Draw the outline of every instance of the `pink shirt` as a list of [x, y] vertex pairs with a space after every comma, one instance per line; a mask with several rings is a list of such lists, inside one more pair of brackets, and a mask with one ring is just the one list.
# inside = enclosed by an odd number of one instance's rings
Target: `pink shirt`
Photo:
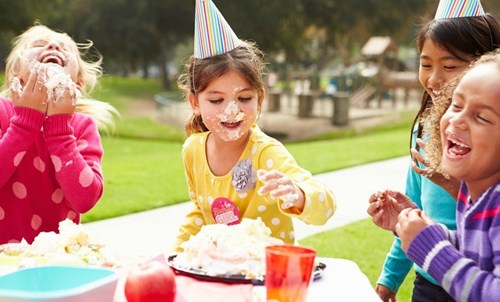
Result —
[[47, 116], [43, 113], [26, 107], [14, 107], [12, 101], [0, 97], [0, 243], [17, 242], [24, 238], [31, 243], [36, 235], [43, 231], [57, 231], [59, 222], [67, 218], [77, 223], [80, 221], [80, 214], [88, 211], [97, 203], [103, 192], [103, 179], [101, 169], [101, 162], [103, 151], [97, 126], [90, 116], [79, 113]]

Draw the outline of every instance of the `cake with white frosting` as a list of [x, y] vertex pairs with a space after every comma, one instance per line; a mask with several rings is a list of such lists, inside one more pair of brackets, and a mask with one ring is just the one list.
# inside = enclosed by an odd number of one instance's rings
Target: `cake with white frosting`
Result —
[[32, 244], [28, 244], [25, 240], [18, 243], [9, 243], [0, 245], [0, 262], [9, 262], [14, 265], [23, 266], [33, 266], [45, 264], [69, 264], [76, 265], [80, 264], [84, 265], [113, 266], [115, 262], [111, 253], [104, 245], [99, 242], [88, 233], [81, 224], [76, 224], [72, 221], [67, 219], [59, 223], [59, 233], [51, 232], [41, 232], [34, 240]]
[[210, 275], [216, 276], [221, 275], [243, 275], [249, 278], [258, 278], [265, 275], [265, 246], [284, 244], [282, 240], [270, 236], [271, 230], [264, 224], [260, 218], [255, 220], [253, 219], [244, 218], [240, 224], [233, 225], [217, 224], [206, 225], [202, 227], [199, 233], [193, 236], [180, 246], [185, 250], [176, 256], [172, 262], [177, 266], [192, 269], [198, 269], [203, 271]]

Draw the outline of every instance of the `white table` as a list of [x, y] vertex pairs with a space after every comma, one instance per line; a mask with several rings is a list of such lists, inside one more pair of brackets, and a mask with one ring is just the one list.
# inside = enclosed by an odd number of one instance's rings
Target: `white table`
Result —
[[[308, 293], [308, 301], [315, 302], [347, 301], [364, 302], [381, 301], [366, 275], [363, 273], [355, 262], [349, 260], [336, 258], [329, 258], [317, 257], [318, 261], [326, 264], [326, 268], [321, 278], [314, 281], [310, 286]], [[256, 292], [261, 301], [265, 301], [265, 286], [257, 286]]]
[[[326, 268], [321, 277], [313, 282], [310, 286], [308, 293], [308, 302], [324, 302], [339, 301], [370, 302], [375, 301], [380, 302], [381, 300], [375, 292], [366, 275], [361, 271], [356, 263], [352, 261], [344, 259], [318, 257], [317, 260], [325, 264]], [[266, 291], [264, 286], [254, 286], [255, 302], [265, 302]], [[10, 267], [0, 266], [0, 275], [16, 270], [15, 267]], [[123, 301], [123, 294], [116, 296], [114, 301]], [[118, 287], [123, 286], [121, 283]]]

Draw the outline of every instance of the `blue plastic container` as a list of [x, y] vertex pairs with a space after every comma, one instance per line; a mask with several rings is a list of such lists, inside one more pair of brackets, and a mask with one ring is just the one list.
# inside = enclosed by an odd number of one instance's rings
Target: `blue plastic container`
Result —
[[5, 302], [44, 302], [48, 301], [59, 302], [105, 302], [112, 301], [117, 283], [118, 277], [115, 271], [108, 269], [96, 267], [52, 266], [42, 266], [30, 268], [22, 269], [0, 277], [0, 301]]

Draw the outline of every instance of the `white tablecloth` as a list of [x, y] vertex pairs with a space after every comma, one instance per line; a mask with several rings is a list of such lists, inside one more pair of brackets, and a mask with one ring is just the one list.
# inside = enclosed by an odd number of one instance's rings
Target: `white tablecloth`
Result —
[[[318, 257], [317, 261], [326, 264], [326, 268], [321, 278], [314, 281], [310, 286], [308, 293], [308, 302], [328, 302], [337, 301], [341, 302], [345, 301], [364, 302], [381, 301], [367, 277], [360, 269], [356, 263], [352, 261], [344, 259]], [[265, 301], [265, 286], [259, 286], [255, 289], [260, 300]]]
[[[317, 257], [317, 261], [324, 263], [326, 268], [321, 277], [313, 282], [310, 286], [308, 293], [308, 301], [311, 302], [345, 302], [343, 301], [364, 302], [381, 301], [369, 281], [365, 274], [361, 271], [356, 263], [345, 259]], [[256, 302], [261, 302], [265, 301], [266, 291], [264, 286], [255, 286], [253, 291]], [[0, 271], [0, 275], [14, 271], [16, 267], [4, 267]], [[121, 293], [115, 301], [121, 301]]]

